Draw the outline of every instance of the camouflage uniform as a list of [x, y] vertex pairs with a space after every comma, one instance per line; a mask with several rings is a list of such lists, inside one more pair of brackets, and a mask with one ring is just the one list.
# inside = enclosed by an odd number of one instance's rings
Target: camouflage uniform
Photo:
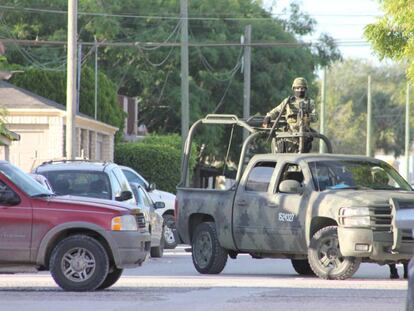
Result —
[[[310, 127], [310, 123], [316, 122], [318, 119], [315, 107], [315, 104], [313, 100], [307, 97], [301, 98], [295, 96], [291, 96], [286, 98], [276, 107], [266, 114], [266, 118], [275, 119], [279, 114], [284, 106], [283, 116], [285, 117], [287, 123], [286, 127], [281, 130], [292, 133], [300, 131], [300, 124], [301, 120], [298, 120], [298, 115], [300, 111], [300, 107], [302, 106], [304, 115], [303, 119], [304, 131], [315, 131]], [[277, 143], [277, 148], [278, 152], [298, 152], [299, 146], [299, 138], [288, 138], [290, 139], [279, 140]], [[302, 78], [296, 78], [293, 83], [292, 88], [293, 89], [298, 85], [305, 87], [307, 90], [307, 82]], [[309, 152], [312, 146], [312, 138], [305, 138], [303, 152]]]

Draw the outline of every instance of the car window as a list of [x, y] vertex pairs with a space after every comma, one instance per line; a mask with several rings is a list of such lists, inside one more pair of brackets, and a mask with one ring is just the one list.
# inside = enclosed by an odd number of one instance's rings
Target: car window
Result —
[[110, 176], [111, 184], [113, 189], [113, 193], [115, 197], [120, 195], [122, 191], [122, 189], [121, 185], [114, 172], [112, 171], [110, 172]]
[[54, 193], [42, 187], [43, 186], [36, 182], [29, 176], [24, 172], [18, 168], [12, 165], [7, 163], [8, 164], [0, 164], [0, 172], [7, 176], [9, 180], [13, 182], [16, 185], [28, 195], [31, 196], [52, 195]]
[[110, 182], [106, 174], [102, 172], [92, 171], [49, 171], [43, 173], [49, 181], [52, 187], [57, 195], [72, 195], [107, 199], [111, 199], [111, 187]]
[[142, 186], [146, 186], [146, 183], [136, 174], [128, 170], [124, 169], [122, 169], [122, 171], [129, 182], [134, 182], [140, 184]]
[[399, 175], [397, 171], [385, 162], [376, 162], [352, 160], [332, 160], [328, 161], [310, 162], [309, 165], [316, 190], [321, 191], [328, 189], [340, 190], [345, 189], [361, 189], [384, 190], [403, 190], [410, 191], [412, 187]]
[[15, 205], [10, 203], [10, 198], [14, 196], [18, 196], [14, 191], [3, 182], [0, 179], [0, 205], [6, 206]]
[[142, 196], [144, 204], [149, 207], [153, 206], [152, 205], [152, 203], [144, 191], [140, 188], [139, 191], [140, 196]]
[[119, 182], [121, 187], [122, 191], [131, 191], [131, 189], [129, 185], [128, 181], [122, 171], [117, 167], [116, 167], [112, 170]]
[[276, 162], [265, 161], [267, 162], [260, 162], [256, 163], [252, 170], [250, 172], [248, 178], [246, 182], [245, 190], [247, 191], [266, 192], [268, 189], [272, 175], [276, 165]]

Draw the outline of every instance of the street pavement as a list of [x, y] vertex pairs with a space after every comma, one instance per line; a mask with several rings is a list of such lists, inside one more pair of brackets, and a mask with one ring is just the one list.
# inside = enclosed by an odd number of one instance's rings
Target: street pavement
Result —
[[[407, 284], [406, 280], [390, 280], [388, 266], [381, 266], [374, 264], [363, 264], [353, 278], [343, 281], [333, 281], [323, 280], [313, 277], [299, 277], [292, 268], [289, 260], [277, 259], [253, 259], [246, 255], [239, 255], [236, 260], [229, 260], [223, 272], [218, 275], [201, 275], [192, 267], [191, 254], [184, 251], [185, 246], [180, 246], [174, 250], [166, 250], [163, 258], [149, 260], [142, 267], [127, 270], [118, 282], [111, 288], [103, 291], [83, 293], [64, 292], [56, 286], [49, 273], [9, 275], [0, 275], [0, 291], [1, 311], [36, 311], [52, 310], [67, 311], [80, 310], [118, 311], [159, 310], [188, 311], [218, 310], [222, 311], [233, 310], [241, 311], [248, 310], [295, 310], [340, 311], [344, 310], [383, 311], [390, 310], [395, 311], [404, 310]], [[398, 266], [400, 275], [403, 275], [402, 266]]]

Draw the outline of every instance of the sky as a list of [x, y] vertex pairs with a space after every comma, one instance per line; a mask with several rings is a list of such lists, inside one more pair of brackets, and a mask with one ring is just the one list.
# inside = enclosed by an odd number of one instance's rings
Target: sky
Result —
[[[322, 31], [329, 34], [335, 39], [349, 42], [345, 45], [340, 45], [339, 47], [344, 58], [361, 58], [368, 59], [375, 62], [379, 61], [364, 38], [363, 35], [364, 28], [367, 24], [372, 23], [383, 14], [380, 8], [378, 0], [350, 0], [344, 1], [322, 0], [303, 0], [295, 2], [300, 4], [302, 11], [307, 13], [313, 17], [317, 22], [316, 32], [313, 36], [317, 38]], [[284, 8], [288, 7], [292, 0], [263, 0], [263, 4], [266, 9], [272, 8], [272, 12], [276, 14], [281, 13]]]

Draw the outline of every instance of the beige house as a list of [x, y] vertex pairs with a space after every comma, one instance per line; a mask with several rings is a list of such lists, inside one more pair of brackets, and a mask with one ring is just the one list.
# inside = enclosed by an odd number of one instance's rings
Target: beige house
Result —
[[18, 141], [21, 137], [17, 134], [8, 130], [9, 129], [4, 129], [4, 133], [0, 133], [0, 159], [9, 161], [10, 159], [10, 145], [11, 145], [13, 141]]
[[[65, 157], [66, 108], [62, 105], [3, 81], [0, 81], [0, 107], [5, 108], [7, 112], [6, 121], [8, 129], [20, 135], [20, 140], [12, 142], [10, 148], [10, 162], [28, 172], [35, 166], [46, 160], [61, 159]], [[114, 145], [114, 136], [118, 129], [112, 126], [96, 120], [83, 114], [78, 113], [75, 119], [77, 139], [77, 156], [93, 160], [108, 161], [113, 161]]]

